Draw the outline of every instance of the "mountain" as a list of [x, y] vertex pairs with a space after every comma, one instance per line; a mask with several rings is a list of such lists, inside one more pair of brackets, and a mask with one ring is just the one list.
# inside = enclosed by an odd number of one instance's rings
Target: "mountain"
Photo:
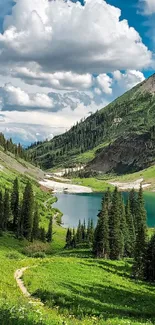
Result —
[[[140, 170], [144, 166], [153, 164], [155, 159], [153, 134], [155, 122], [155, 74], [136, 86], [107, 106], [93, 114], [86, 119], [75, 125], [68, 131], [64, 134], [60, 135], [49, 141], [32, 145], [28, 150], [29, 155], [40, 164], [42, 168], [47, 169], [59, 166], [72, 166], [77, 163], [79, 164], [88, 163], [89, 168], [100, 170], [104, 172], [115, 171], [119, 173], [121, 169], [126, 171], [131, 170]], [[140, 161], [134, 160], [134, 154], [137, 157], [143, 153]], [[147, 154], [147, 162], [145, 162], [146, 158], [143, 157]], [[111, 165], [111, 158], [108, 157], [113, 157], [113, 162]], [[150, 151], [146, 150], [150, 145]], [[114, 164], [115, 157], [117, 162]], [[144, 140], [147, 139], [146, 145]], [[125, 159], [125, 154], [128, 157]]]

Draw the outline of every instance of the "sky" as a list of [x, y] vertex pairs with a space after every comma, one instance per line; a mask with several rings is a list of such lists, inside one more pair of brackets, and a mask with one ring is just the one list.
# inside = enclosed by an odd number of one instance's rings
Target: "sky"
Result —
[[0, 132], [4, 133], [6, 137], [12, 137], [15, 142], [20, 142], [25, 146], [37, 141], [48, 139], [67, 130], [73, 125], [93, 112], [105, 106], [119, 96], [155, 72], [155, 0], [83, 0], [79, 1], [73, 0], [0, 0], [0, 127]]

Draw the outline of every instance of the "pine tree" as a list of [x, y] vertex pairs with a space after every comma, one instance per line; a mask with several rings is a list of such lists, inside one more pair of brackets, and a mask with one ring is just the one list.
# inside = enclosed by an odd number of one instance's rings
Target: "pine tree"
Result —
[[64, 247], [69, 248], [72, 246], [72, 230], [71, 232], [70, 228], [67, 229], [66, 238], [66, 246]]
[[3, 203], [4, 211], [3, 209], [4, 213], [3, 211], [4, 217], [3, 226], [3, 230], [7, 231], [6, 230], [8, 229], [8, 225], [11, 213], [10, 215], [10, 199], [8, 190], [5, 190], [4, 199], [4, 205]]
[[32, 231], [33, 223], [33, 212], [34, 198], [32, 186], [30, 182], [28, 182], [25, 188], [24, 194], [23, 197], [22, 215], [23, 221], [23, 234], [26, 239], [31, 240]]
[[38, 207], [36, 204], [33, 220], [32, 234], [31, 237], [32, 241], [38, 239], [39, 235], [39, 216]]
[[123, 194], [119, 192], [118, 194], [119, 198], [118, 200], [119, 206], [120, 222], [120, 233], [122, 245], [121, 246], [120, 256], [123, 257], [125, 254], [125, 246], [127, 239], [127, 226], [125, 212], [125, 207], [122, 195]]
[[3, 212], [4, 214], [3, 200], [3, 195], [1, 190], [0, 192], [0, 230], [4, 229], [3, 228], [4, 216]]
[[78, 228], [77, 229], [76, 238], [77, 244], [81, 243], [82, 241], [82, 231], [81, 226], [82, 228], [81, 223], [81, 221], [79, 220]]
[[94, 238], [94, 231], [93, 220], [91, 219], [92, 220], [88, 220], [87, 232], [86, 236], [87, 242], [90, 244], [88, 245], [92, 245]]
[[137, 232], [137, 216], [136, 218], [138, 205], [137, 198], [137, 194], [134, 189], [132, 189], [129, 194], [129, 199], [130, 209], [134, 224], [135, 232], [136, 234]]
[[110, 259], [120, 259], [122, 252], [123, 245], [124, 245], [121, 233], [120, 225], [121, 221], [120, 209], [119, 202], [119, 196], [117, 186], [113, 192], [112, 201], [110, 213], [109, 223], [110, 235]]
[[155, 233], [151, 238], [148, 244], [147, 245], [146, 253], [145, 257], [144, 266], [144, 279], [147, 281], [154, 282], [155, 280]]
[[73, 233], [72, 240], [71, 244], [72, 248], [76, 248], [76, 238], [75, 229], [73, 229]]
[[46, 236], [47, 240], [47, 242], [50, 242], [48, 243], [52, 242], [52, 229], [53, 221], [52, 216], [49, 221], [48, 231]]
[[94, 236], [93, 248], [93, 252], [97, 258], [108, 258], [109, 256], [110, 251], [109, 246], [109, 226], [108, 221], [109, 221], [107, 205], [103, 200], [102, 202], [102, 209], [99, 213], [98, 216], [98, 220], [97, 225], [95, 229]]
[[14, 181], [13, 185], [13, 189], [11, 195], [11, 209], [13, 217], [13, 230], [17, 230], [18, 223], [19, 211], [19, 188], [18, 179], [17, 177]]
[[39, 237], [42, 242], [46, 242], [46, 233], [44, 228], [42, 226], [39, 230], [40, 235], [39, 236]]
[[135, 241], [136, 238], [135, 233], [135, 228], [134, 226], [133, 215], [131, 214], [130, 201], [128, 198], [125, 209], [125, 212], [127, 227], [126, 243], [125, 246], [126, 256], [131, 257], [135, 256], [134, 255]]
[[135, 277], [142, 278], [144, 277], [144, 264], [146, 249], [147, 233], [146, 214], [145, 205], [143, 195], [143, 190], [141, 185], [138, 195], [138, 199], [137, 212], [136, 218], [137, 216], [137, 230], [135, 247], [134, 260], [133, 270]]

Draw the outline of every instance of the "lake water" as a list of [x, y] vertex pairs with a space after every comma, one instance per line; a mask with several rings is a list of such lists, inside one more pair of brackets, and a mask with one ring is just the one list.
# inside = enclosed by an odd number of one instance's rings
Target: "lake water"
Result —
[[[102, 197], [103, 197], [103, 193], [82, 193], [78, 194], [58, 194], [56, 195], [58, 199], [58, 201], [52, 206], [58, 208], [63, 214], [62, 222], [64, 227], [77, 227], [79, 220], [88, 222], [88, 219], [93, 219], [95, 225], [96, 224], [98, 211], [100, 210]], [[147, 212], [147, 222], [149, 227], [155, 227], [155, 193], [144, 193], [145, 203], [146, 208]], [[123, 193], [124, 198], [125, 200], [128, 194], [127, 193]]]

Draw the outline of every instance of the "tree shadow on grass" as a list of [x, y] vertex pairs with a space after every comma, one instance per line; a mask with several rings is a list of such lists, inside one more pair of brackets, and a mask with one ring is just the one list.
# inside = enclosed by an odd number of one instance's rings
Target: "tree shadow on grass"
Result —
[[59, 306], [59, 311], [62, 313], [66, 313], [75, 315], [77, 317], [81, 318], [84, 316], [91, 316], [93, 315], [107, 319], [116, 317], [121, 319], [124, 318], [131, 318], [137, 320], [145, 321], [149, 319], [153, 321], [155, 320], [155, 311], [153, 307], [155, 303], [155, 299], [152, 295], [142, 294], [139, 292], [133, 293], [125, 288], [115, 288], [111, 286], [95, 285], [87, 285], [83, 286], [76, 283], [72, 283], [68, 284], [65, 283], [61, 285], [68, 291], [63, 290], [62, 292], [53, 292], [51, 291], [38, 289], [34, 294], [50, 307]]

